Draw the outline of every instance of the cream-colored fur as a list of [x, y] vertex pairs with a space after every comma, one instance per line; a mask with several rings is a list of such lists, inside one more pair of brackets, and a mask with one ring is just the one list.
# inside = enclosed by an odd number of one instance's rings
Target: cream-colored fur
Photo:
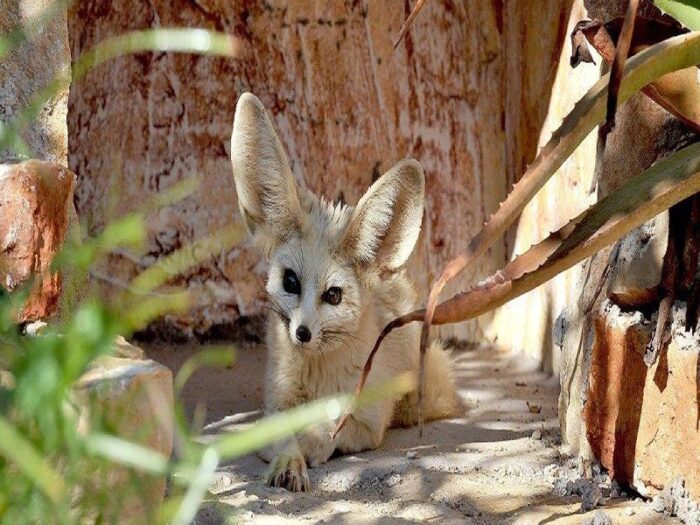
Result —
[[[272, 311], [268, 319], [266, 338], [268, 353], [265, 387], [265, 411], [271, 414], [321, 397], [352, 392], [371, 348], [382, 328], [392, 319], [417, 308], [417, 294], [402, 270], [419, 237], [424, 204], [424, 173], [418, 161], [407, 159], [398, 163], [371, 186], [356, 207], [331, 204], [296, 186], [285, 154], [261, 102], [252, 94], [243, 94], [238, 101], [233, 128], [231, 155], [240, 210], [255, 241], [270, 262], [267, 290]], [[346, 453], [379, 447], [391, 423], [405, 427], [416, 422], [416, 393], [401, 399], [390, 397], [355, 411], [335, 440], [330, 440], [331, 423], [313, 428], [268, 450], [267, 458], [271, 463], [270, 484], [298, 491], [310, 488], [306, 469], [327, 461], [335, 450]], [[430, 345], [426, 363], [426, 420], [449, 417], [459, 414], [461, 406], [454, 384], [450, 357], [438, 342]], [[381, 384], [400, 373], [417, 370], [419, 328], [414, 324], [394, 331], [384, 342], [368, 377], [368, 384]], [[342, 299], [336, 304], [328, 303], [326, 290], [342, 290]], [[308, 329], [308, 342], [299, 338], [299, 326]], [[298, 279], [290, 284], [290, 272]]]

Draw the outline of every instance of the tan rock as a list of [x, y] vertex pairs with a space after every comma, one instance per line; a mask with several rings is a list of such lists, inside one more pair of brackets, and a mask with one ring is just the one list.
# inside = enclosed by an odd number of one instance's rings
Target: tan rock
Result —
[[58, 164], [33, 160], [17, 164], [0, 164], [0, 285], [12, 292], [31, 278], [36, 278], [29, 298], [22, 311], [18, 313], [18, 322], [27, 322], [49, 318], [57, 312], [61, 295], [61, 278], [59, 274], [50, 271], [51, 262], [65, 240], [69, 230], [76, 220], [72, 199], [76, 176], [68, 169]]
[[[94, 425], [95, 418], [100, 417], [105, 430], [126, 440], [137, 443], [169, 458], [173, 444], [173, 386], [172, 375], [169, 369], [151, 360], [135, 359], [108, 356], [98, 359], [77, 384], [75, 394], [80, 410], [79, 427], [80, 431], [99, 430]], [[109, 504], [99, 507], [104, 522], [133, 523], [154, 523], [155, 513], [164, 499], [166, 481], [165, 477], [142, 474], [130, 469], [110, 464], [108, 472], [101, 472], [93, 487], [83, 487], [86, 507], [90, 508], [91, 495], [106, 491], [114, 496], [109, 498]], [[123, 347], [125, 342], [117, 341], [117, 345]]]
[[[535, 152], [546, 144], [576, 103], [599, 78], [597, 67], [580, 67], [572, 70], [569, 64], [571, 49], [570, 39], [566, 38], [560, 50], [556, 67], [552, 67], [546, 60], [539, 60], [533, 65], [530, 57], [543, 50], [524, 50], [520, 53], [509, 54], [509, 77], [512, 71], [520, 71], [525, 74], [536, 68], [550, 68], [539, 73], [543, 79], [555, 73], [548, 104], [542, 104], [542, 91], [523, 89], [521, 95], [532, 99], [524, 106], [536, 114], [521, 113], [511, 104], [508, 112], [516, 119], [523, 119], [517, 132], [509, 133], [507, 140], [514, 145], [530, 143], [527, 149], [530, 157], [519, 156], [519, 165], [513, 167], [513, 173], [520, 177], [534, 157]], [[515, 349], [541, 361], [544, 371], [558, 374], [560, 367], [560, 353], [552, 342], [552, 325], [565, 306], [570, 305], [578, 271], [572, 268], [532, 291], [517, 298], [497, 310], [487, 332], [501, 347]], [[508, 245], [513, 257], [524, 252], [591, 205], [596, 199], [589, 191], [595, 156], [595, 138], [592, 134], [576, 150], [524, 209], [514, 228], [515, 237]], [[567, 36], [585, 15], [581, 0], [573, 1], [569, 17], [558, 21]], [[516, 2], [508, 6], [507, 11], [527, 10], [531, 19], [530, 30], [540, 29], [539, 11], [526, 3]], [[526, 39], [517, 36], [526, 47], [539, 45], [539, 38], [532, 36]], [[518, 154], [518, 147], [509, 147], [507, 152]], [[552, 21], [548, 21], [552, 28], [557, 25]], [[519, 35], [517, 30], [510, 35]]]
[[674, 306], [674, 322], [670, 344], [654, 366], [647, 368], [643, 360], [643, 355], [651, 333], [651, 323], [645, 322], [640, 314], [623, 314], [616, 306], [605, 309], [595, 317], [595, 341], [593, 348], [588, 395], [583, 414], [589, 444], [594, 455], [608, 470], [614, 479], [631, 485], [642, 494], [654, 494], [668, 486], [678, 477], [683, 477], [691, 497], [700, 500], [700, 439], [698, 398], [699, 394], [697, 372], [700, 365], [700, 339], [692, 336], [680, 328], [685, 309]]

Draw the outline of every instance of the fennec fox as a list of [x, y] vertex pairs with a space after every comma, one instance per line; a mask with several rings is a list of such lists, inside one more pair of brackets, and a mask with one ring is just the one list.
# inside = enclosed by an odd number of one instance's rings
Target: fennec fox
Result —
[[[424, 173], [418, 161], [407, 159], [398, 163], [371, 186], [355, 207], [329, 203], [296, 185], [284, 151], [261, 102], [253, 94], [241, 94], [235, 113], [231, 149], [233, 172], [241, 214], [254, 240], [269, 262], [269, 274], [266, 288], [271, 309], [267, 325], [266, 340], [268, 356], [265, 384], [265, 413], [280, 411], [325, 396], [352, 392], [372, 345], [383, 327], [393, 319], [416, 308], [417, 296], [403, 269], [419, 236], [424, 206]], [[408, 426], [416, 423], [416, 392], [401, 399], [389, 398], [355, 411], [335, 440], [331, 440], [332, 422], [310, 429], [262, 454], [272, 465], [267, 483], [294, 491], [309, 490], [308, 468], [326, 462], [336, 450], [347, 453], [379, 447], [389, 425]], [[450, 356], [435, 342], [427, 351], [425, 414], [427, 420], [455, 416], [462, 408], [453, 381]], [[417, 325], [394, 331], [384, 342], [368, 378], [368, 385], [382, 383], [404, 371], [417, 371], [419, 356]]]

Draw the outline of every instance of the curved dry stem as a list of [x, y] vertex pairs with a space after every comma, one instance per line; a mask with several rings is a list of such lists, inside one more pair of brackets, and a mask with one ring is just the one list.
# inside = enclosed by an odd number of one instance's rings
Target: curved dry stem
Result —
[[[404, 315], [395, 319], [386, 325], [377, 339], [374, 346], [367, 359], [362, 371], [361, 376], [357, 384], [352, 398], [356, 401], [365, 384], [367, 378], [372, 366], [373, 360], [383, 340], [394, 330], [412, 322], [422, 320], [424, 311], [418, 310]], [[331, 435], [333, 440], [340, 431], [351, 414], [355, 404], [353, 401], [345, 411], [337, 424], [335, 429]]]
[[401, 42], [407, 33], [416, 17], [423, 7], [427, 0], [417, 0], [416, 4], [401, 28], [398, 36], [393, 45], [393, 49], [395, 50]]

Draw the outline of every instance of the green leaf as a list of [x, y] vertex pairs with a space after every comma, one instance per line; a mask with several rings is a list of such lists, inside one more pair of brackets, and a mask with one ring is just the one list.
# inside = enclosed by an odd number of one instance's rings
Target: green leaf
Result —
[[19, 467], [22, 472], [55, 503], [60, 502], [65, 494], [65, 485], [58, 473], [53, 469], [39, 453], [16, 429], [7, 419], [0, 415], [0, 454]]
[[349, 394], [320, 400], [264, 418], [247, 429], [228, 434], [215, 440], [211, 445], [218, 453], [222, 460], [232, 459], [260, 449], [279, 440], [296, 433], [311, 425], [325, 421], [331, 422], [338, 419], [345, 410], [353, 406], [363, 406], [389, 396], [395, 396], [404, 394], [414, 389], [416, 385], [415, 377], [408, 373], [397, 376], [384, 384], [370, 387], [364, 390], [354, 404], [353, 396]]
[[193, 476], [189, 489], [184, 497], [177, 513], [171, 522], [171, 525], [186, 525], [192, 522], [201, 503], [218, 465], [219, 461], [219, 456], [213, 448], [208, 448], [203, 454], [202, 459]]
[[694, 31], [700, 30], [700, 0], [654, 0], [654, 4], [662, 10], [677, 20], [686, 27]]
[[97, 433], [89, 436], [86, 443], [87, 450], [95, 455], [135, 469], [156, 475], [165, 475], [168, 471], [168, 459], [158, 452], [115, 436], [99, 433]]

